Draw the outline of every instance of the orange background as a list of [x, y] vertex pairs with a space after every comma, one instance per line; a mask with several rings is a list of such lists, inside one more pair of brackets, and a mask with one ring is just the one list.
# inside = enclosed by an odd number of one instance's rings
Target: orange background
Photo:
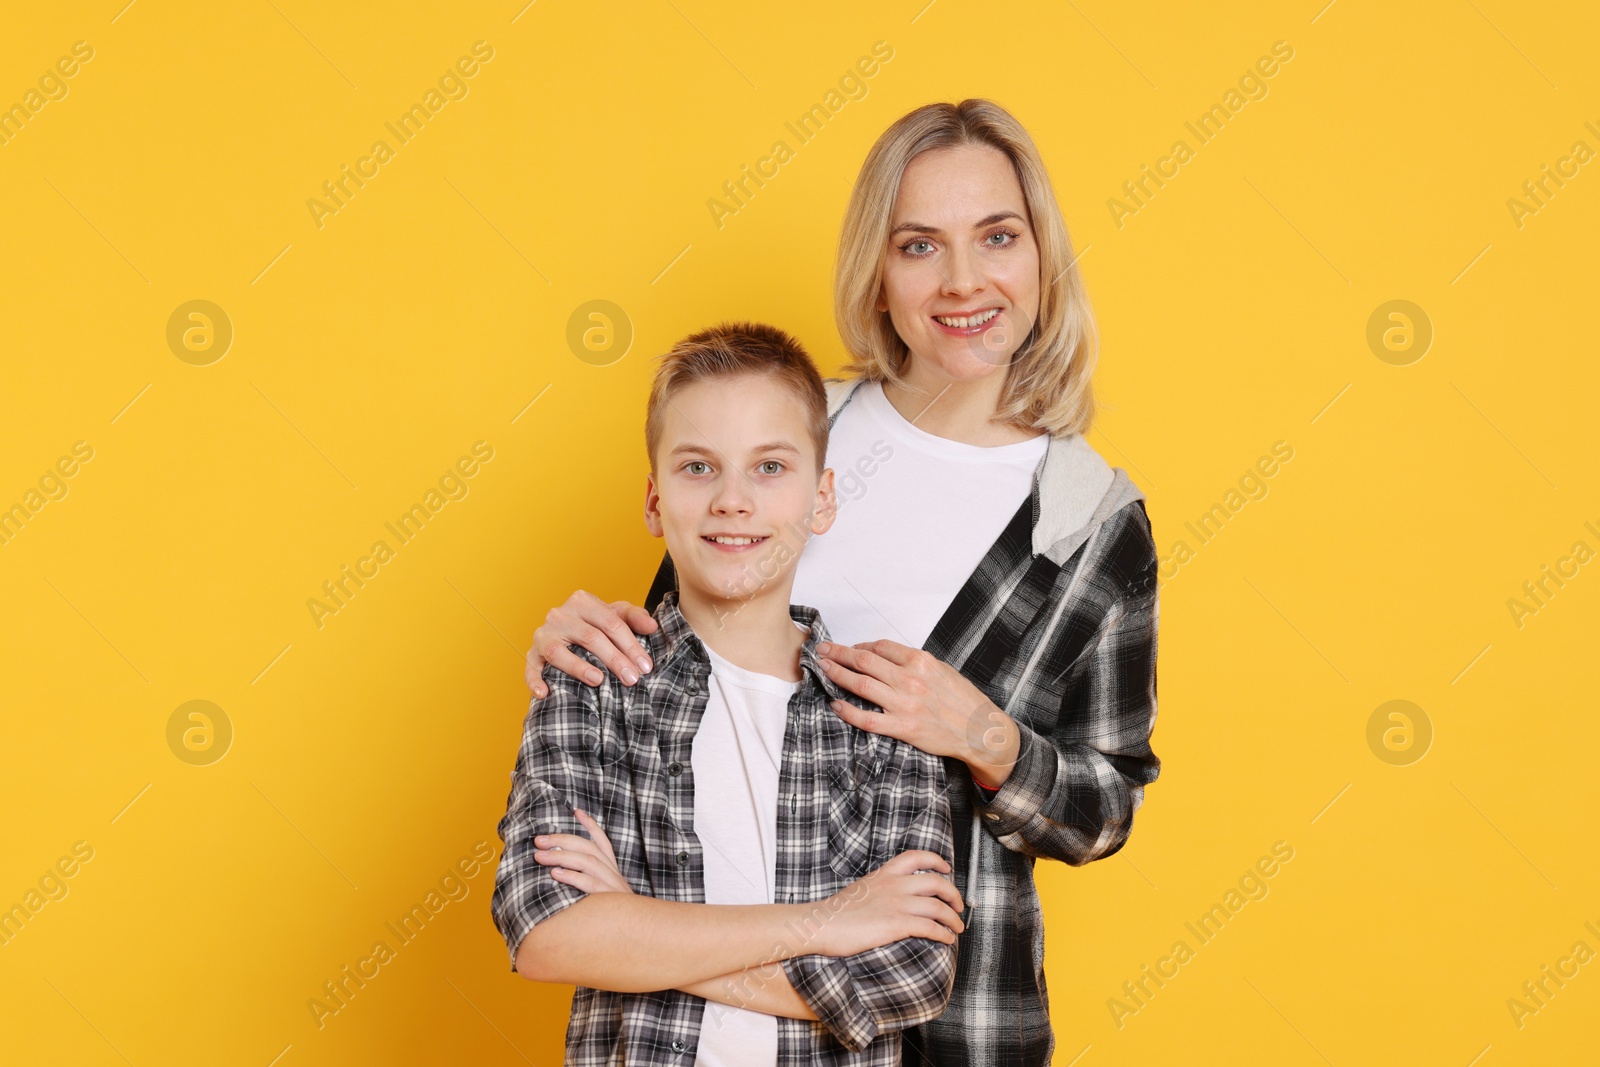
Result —
[[[1164, 763], [1123, 853], [1084, 868], [1040, 866], [1059, 1064], [1242, 1063], [1542, 1064], [1592, 1059], [1600, 966], [1590, 961], [1518, 1022], [1507, 1002], [1581, 943], [1600, 951], [1594, 644], [1600, 592], [1592, 301], [1600, 178], [1572, 147], [1600, 148], [1596, 13], [1589, 5], [1250, 3], [1228, 7], [822, 3], [787, 9], [731, 3], [332, 5], [283, 0], [226, 5], [114, 1], [19, 7], [0, 34], [0, 101], [27, 109], [0, 146], [4, 223], [0, 507], [25, 509], [1, 545], [0, 906], [39, 904], [0, 947], [1, 1059], [16, 1063], [305, 1065], [557, 1062], [568, 992], [515, 979], [488, 914], [492, 868], [446, 880], [480, 841], [493, 848], [526, 704], [521, 653], [546, 610], [576, 587], [642, 600], [661, 548], [642, 530], [642, 405], [653, 355], [690, 330], [734, 316], [794, 330], [830, 372], [842, 362], [829, 305], [834, 240], [855, 172], [886, 124], [925, 101], [986, 95], [1013, 109], [1041, 145], [1072, 230], [1104, 340], [1094, 445], [1144, 487], [1164, 563], [1157, 753]], [[321, 1027], [308, 1003], [433, 890], [438, 913]], [[707, 204], [782, 139], [793, 155], [731, 215]], [[307, 603], [350, 565], [371, 577], [320, 625]], [[1123, 990], [1183, 940], [1192, 956], [1136, 1003]], [[608, 300], [614, 334], [568, 343], [574, 311]], [[349, 164], [370, 176], [332, 213], [307, 207]], [[439, 506], [407, 544], [385, 529], [433, 488]], [[1224, 129], [1203, 144], [1185, 126], [1239, 89]], [[439, 87], [437, 110], [403, 143], [386, 127]], [[1278, 841], [1294, 852], [1251, 892], [1227, 896]], [[1204, 945], [1184, 925], [1233, 902], [1223, 932]], [[825, 127], [802, 145], [784, 125], [833, 102]], [[869, 78], [839, 84], [878, 41], [893, 54]], [[1260, 82], [1241, 81], [1278, 41], [1294, 54]], [[1122, 188], [1163, 165], [1167, 182], [1134, 205]], [[82, 40], [93, 53], [58, 82], [47, 75]], [[478, 441], [493, 452], [469, 477], [449, 473]], [[1281, 441], [1293, 455], [1257, 481], [1248, 472]], [[493, 55], [439, 85], [479, 40]], [[1566, 167], [1535, 205], [1522, 186]], [[1569, 575], [1529, 601], [1546, 564]], [[1204, 543], [1185, 529], [1221, 505]], [[381, 538], [393, 558], [361, 563]]]

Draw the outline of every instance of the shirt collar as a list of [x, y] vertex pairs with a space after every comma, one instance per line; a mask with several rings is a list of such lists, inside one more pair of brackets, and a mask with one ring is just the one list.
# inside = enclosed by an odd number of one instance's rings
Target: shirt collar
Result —
[[[664, 594], [653, 615], [660, 627], [655, 637], [660, 649], [654, 656], [657, 671], [662, 671], [678, 656], [687, 655], [702, 664], [708, 673], [710, 660], [703, 642], [684, 617], [678, 604], [679, 590], [673, 589]], [[809, 630], [801, 648], [800, 661], [803, 671], [808, 671], [817, 681], [829, 700], [847, 700], [847, 694], [828, 677], [822, 668], [816, 645], [831, 639], [817, 609], [804, 605], [790, 604], [789, 617]]]
[[[1032, 552], [1036, 555], [1049, 555], [1059, 564], [1103, 521], [1126, 504], [1145, 497], [1120, 468], [1112, 468], [1080, 433], [1061, 436], [1052, 436], [1035, 475], [1032, 492], [1035, 520], [1032, 530]], [[830, 427], [865, 379], [828, 379], [827, 387]]]

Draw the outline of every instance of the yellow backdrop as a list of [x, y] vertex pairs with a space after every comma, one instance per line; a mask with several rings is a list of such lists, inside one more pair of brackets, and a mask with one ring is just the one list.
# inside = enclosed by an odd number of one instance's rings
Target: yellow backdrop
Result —
[[547, 609], [576, 587], [642, 600], [661, 548], [642, 529], [641, 409], [653, 355], [682, 334], [728, 316], [767, 320], [796, 332], [831, 372], [843, 359], [830, 319], [832, 249], [853, 177], [876, 134], [916, 104], [981, 94], [1012, 108], [1042, 146], [1104, 331], [1095, 446], [1145, 488], [1163, 565], [1158, 754], [1165, 764], [1123, 853], [1085, 868], [1040, 866], [1059, 1063], [1549, 1064], [1591, 1059], [1600, 994], [1594, 647], [1600, 582], [1592, 301], [1600, 184], [1600, 21], [1591, 5], [1252, 3], [1221, 11], [1178, 5], [815, 2], [786, 9], [703, 0], [434, 4], [69, 2], [8, 10], [0, 38], [3, 390], [0, 394], [0, 653], [3, 657], [0, 1056], [6, 1063], [315, 1065], [558, 1062], [569, 992], [516, 979], [488, 915], [499, 819], [527, 702], [521, 652]]

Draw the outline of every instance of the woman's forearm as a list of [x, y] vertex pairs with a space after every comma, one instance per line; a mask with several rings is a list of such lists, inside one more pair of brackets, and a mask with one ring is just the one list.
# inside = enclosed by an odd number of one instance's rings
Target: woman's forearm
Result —
[[534, 926], [521, 942], [516, 953], [516, 972], [530, 980], [571, 984], [619, 992], [649, 992], [703, 982], [810, 951], [792, 934], [799, 920], [811, 910], [801, 905], [721, 905], [687, 904], [622, 893], [601, 893], [589, 896]]

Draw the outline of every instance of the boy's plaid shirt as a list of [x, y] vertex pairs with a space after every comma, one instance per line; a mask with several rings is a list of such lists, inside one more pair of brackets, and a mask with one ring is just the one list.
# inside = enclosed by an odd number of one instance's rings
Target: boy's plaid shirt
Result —
[[[1161, 766], [1149, 743], [1157, 712], [1156, 673], [1158, 610], [1157, 557], [1142, 494], [1121, 469], [1111, 468], [1079, 434], [1052, 438], [1031, 491], [939, 621], [923, 648], [956, 668], [1017, 722], [1022, 736], [1018, 762], [997, 794], [979, 792], [963, 762], [946, 760], [948, 793], [956, 835], [956, 882], [966, 905], [955, 984], [947, 1009], [939, 1018], [906, 1031], [906, 1063], [926, 1067], [1044, 1067], [1054, 1048], [1043, 965], [1045, 931], [1032, 869], [1038, 857], [1078, 866], [1111, 856], [1125, 845], [1146, 786], [1156, 780]], [[828, 381], [830, 425], [862, 380]], [[665, 556], [644, 606], [651, 610], [676, 581], [670, 558]], [[988, 722], [978, 721], [973, 734], [980, 737]]]
[[[654, 609], [659, 631], [641, 638], [655, 666], [635, 687], [624, 686], [584, 648], [572, 649], [605, 675], [593, 689], [552, 668], [543, 674], [551, 693], [530, 706], [500, 835], [504, 843], [491, 908], [514, 965], [516, 949], [531, 928], [584, 897], [534, 860], [534, 836], [547, 833], [584, 834], [572, 813], [575, 806], [597, 816], [613, 846], [621, 873], [637, 893], [679, 902], [704, 903], [703, 856], [693, 825], [694, 781], [692, 746], [709, 694], [710, 659], [670, 593]], [[775, 904], [821, 901], [907, 849], [927, 849], [953, 863], [952, 830], [942, 762], [905, 743], [850, 728], [828, 706], [831, 698], [871, 707], [833, 684], [821, 670], [814, 647], [829, 637], [815, 609], [791, 605], [790, 616], [810, 630], [801, 653], [802, 685], [790, 703], [780, 769]], [[944, 1009], [952, 984], [957, 947], [914, 937], [845, 959], [806, 954], [784, 962], [785, 974], [820, 1022], [778, 1018], [779, 1066], [900, 1064], [902, 1030], [933, 1018]], [[706, 1001], [681, 991], [623, 994], [580, 987], [575, 993], [566, 1039], [566, 1064], [587, 1067], [614, 1064], [692, 1066]]]

